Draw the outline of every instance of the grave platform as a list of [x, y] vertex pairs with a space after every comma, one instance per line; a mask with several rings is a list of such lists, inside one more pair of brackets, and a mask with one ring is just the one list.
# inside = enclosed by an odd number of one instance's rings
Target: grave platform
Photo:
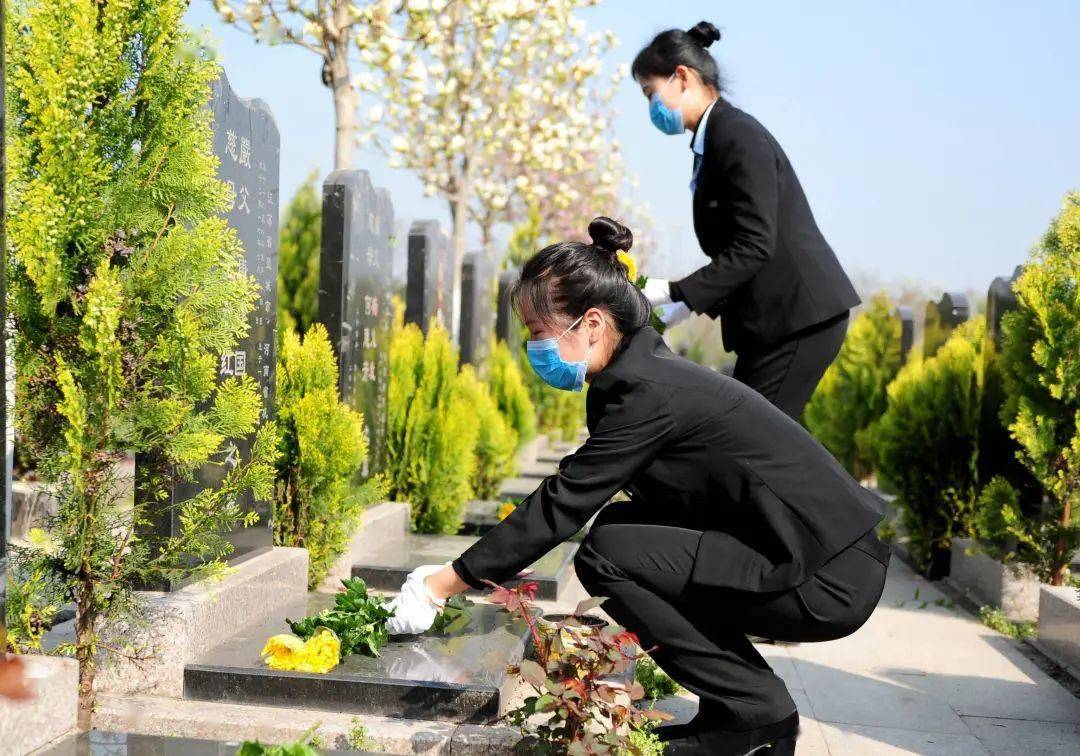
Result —
[[522, 659], [530, 639], [526, 623], [509, 615], [502, 607], [481, 602], [470, 608], [470, 623], [454, 636], [432, 631], [424, 634], [393, 636], [376, 657], [353, 654], [328, 674], [319, 674], [272, 670], [259, 655], [268, 637], [290, 631], [285, 619], [298, 619], [333, 605], [333, 595], [315, 594], [291, 604], [275, 618], [248, 626], [184, 668], [184, 697], [190, 700], [267, 705], [460, 723], [489, 723], [504, 711], [502, 704], [515, 682], [505, 670]]
[[[181, 737], [172, 737], [122, 732], [91, 730], [72, 735], [39, 752], [40, 756], [103, 756], [117, 754], [128, 756], [163, 756], [171, 754], [177, 756], [235, 756], [243, 741], [228, 741]], [[371, 751], [343, 751], [318, 748], [319, 752], [325, 756], [335, 756], [346, 753], [372, 755], [378, 753]]]
[[518, 500], [523, 499], [533, 493], [540, 484], [542, 479], [518, 476], [505, 479], [502, 483], [499, 490], [498, 495], [499, 500], [504, 501]]
[[[412, 570], [424, 564], [440, 564], [455, 559], [477, 540], [475, 536], [406, 534], [403, 541], [371, 551], [362, 562], [354, 562], [352, 572], [353, 576], [363, 578], [368, 587], [377, 590], [397, 591]], [[554, 601], [573, 572], [573, 560], [578, 544], [564, 541], [531, 565], [534, 572], [525, 578], [508, 580], [503, 584], [510, 588], [524, 580], [538, 583], [536, 598]], [[481, 595], [487, 592], [469, 588], [468, 595]]]

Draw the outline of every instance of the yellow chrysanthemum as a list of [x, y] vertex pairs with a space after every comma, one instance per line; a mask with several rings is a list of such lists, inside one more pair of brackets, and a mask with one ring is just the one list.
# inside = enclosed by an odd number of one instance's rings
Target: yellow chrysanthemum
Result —
[[516, 507], [515, 503], [508, 502], [501, 505], [498, 510], [497, 514], [500, 521], [504, 519], [512, 513]]
[[291, 670], [314, 673], [325, 673], [337, 666], [340, 658], [340, 640], [329, 628], [321, 628], [315, 635], [305, 641], [292, 634], [275, 635], [268, 640], [261, 653], [267, 665], [274, 669], [283, 670]]
[[627, 251], [619, 250], [616, 254], [618, 260], [625, 264], [628, 270], [628, 280], [634, 282], [637, 277], [637, 268], [636, 263], [632, 256]]
[[281, 634], [270, 637], [261, 652], [261, 656], [265, 657], [265, 663], [274, 669], [285, 670], [294, 669], [304, 649], [305, 644], [303, 640], [293, 634]]

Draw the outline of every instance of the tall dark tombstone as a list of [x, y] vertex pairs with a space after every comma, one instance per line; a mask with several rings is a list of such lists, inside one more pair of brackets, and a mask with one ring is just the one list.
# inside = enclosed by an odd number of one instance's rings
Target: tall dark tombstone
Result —
[[[225, 215], [230, 227], [236, 230], [244, 251], [243, 269], [257, 280], [261, 293], [255, 309], [249, 315], [249, 333], [233, 351], [219, 355], [218, 380], [249, 375], [256, 381], [263, 401], [262, 422], [275, 418], [275, 406], [280, 135], [269, 106], [259, 98], [241, 98], [233, 91], [223, 70], [219, 78], [213, 82], [209, 106], [213, 114], [213, 150], [219, 161], [218, 178], [229, 184], [234, 200]], [[169, 535], [179, 531], [177, 504], [196, 496], [200, 490], [219, 486], [228, 468], [249, 458], [253, 436], [229, 441], [224, 465], [205, 465], [196, 472], [194, 481], [179, 482], [147, 529], [157, 535]], [[273, 547], [272, 500], [255, 499], [249, 491], [238, 502], [242, 511], [259, 513], [257, 525], [236, 528], [225, 536], [234, 547], [229, 560], [236, 561], [268, 550]], [[141, 477], [138, 458], [136, 462], [136, 491]], [[168, 590], [177, 586], [152, 586]]]
[[386, 395], [389, 378], [389, 348], [392, 320], [392, 265], [394, 226], [392, 203], [388, 191], [373, 187], [368, 171], [347, 169], [331, 172], [323, 184], [322, 235], [319, 287], [319, 321], [325, 325], [336, 351], [339, 365], [339, 389], [342, 401], [363, 414], [368, 437], [368, 454], [359, 474], [364, 477], [383, 469], [385, 462], [386, 436]]
[[519, 271], [511, 269], [500, 273], [497, 280], [497, 289], [498, 293], [495, 322], [496, 338], [506, 342], [508, 348], [512, 354], [517, 354], [520, 350], [521, 346], [518, 334], [517, 318], [509, 301], [509, 285], [520, 276]]
[[438, 314], [441, 302], [440, 255], [440, 240], [441, 232], [437, 222], [433, 220], [417, 220], [409, 228], [406, 297], [404, 319], [406, 323], [416, 323], [426, 335], [431, 316]]
[[461, 315], [459, 332], [460, 352], [460, 362], [479, 366], [486, 358], [489, 337], [494, 317], [491, 301], [492, 276], [485, 256], [481, 253], [470, 253], [465, 256], [462, 267], [461, 300]]
[[914, 343], [915, 318], [912, 308], [907, 306], [902, 305], [896, 307], [896, 317], [900, 321], [901, 331], [901, 363], [906, 362]]
[[966, 295], [958, 292], [945, 292], [940, 301], [927, 303], [924, 327], [924, 338], [923, 349], [925, 358], [932, 357], [947, 340], [952, 331], [970, 317], [970, 308]]

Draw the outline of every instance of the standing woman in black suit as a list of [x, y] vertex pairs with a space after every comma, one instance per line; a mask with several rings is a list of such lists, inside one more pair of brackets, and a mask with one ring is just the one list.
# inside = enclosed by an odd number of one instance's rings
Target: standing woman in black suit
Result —
[[650, 117], [658, 129], [673, 136], [692, 131], [691, 148], [694, 155], [691, 185], [695, 231], [702, 249], [712, 261], [680, 280], [649, 278], [644, 291], [652, 306], [665, 306], [663, 321], [670, 326], [694, 312], [721, 319], [723, 345], [737, 355], [733, 377], [753, 388], [794, 419], [798, 417], [824, 373], [837, 354], [846, 334], [849, 310], [861, 301], [817, 225], [795, 172], [779, 143], [756, 119], [722, 99], [717, 64], [706, 48], [721, 37], [715, 26], [703, 21], [688, 31], [673, 29], [660, 33], [636, 56], [630, 71], [650, 103]]

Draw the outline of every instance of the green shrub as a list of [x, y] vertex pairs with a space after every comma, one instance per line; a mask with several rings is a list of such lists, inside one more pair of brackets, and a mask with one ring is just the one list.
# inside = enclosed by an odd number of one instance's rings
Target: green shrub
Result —
[[473, 415], [473, 407], [463, 398], [458, 371], [458, 354], [445, 329], [432, 317], [427, 338], [416, 324], [400, 324], [400, 308], [396, 308], [390, 351], [390, 383], [388, 393], [387, 470], [390, 497], [410, 502], [411, 528], [422, 533], [456, 533], [462, 523], [465, 502], [472, 496], [471, 482], [475, 473], [477, 427]]
[[980, 315], [957, 328], [937, 354], [926, 360], [916, 357], [907, 363], [889, 385], [887, 411], [870, 427], [867, 438], [872, 442], [879, 469], [896, 486], [903, 522], [909, 536], [912, 555], [924, 570], [933, 570], [932, 562], [948, 551], [952, 535], [967, 535], [977, 490], [977, 457], [981, 380], [981, 350], [986, 321]]
[[316, 169], [307, 177], [285, 209], [280, 231], [279, 267], [277, 285], [279, 334], [291, 329], [303, 336], [318, 317], [318, 292], [321, 251], [321, 195], [316, 183], [318, 173]]
[[872, 472], [872, 447], [865, 434], [866, 428], [884, 413], [887, 403], [886, 389], [901, 367], [901, 325], [887, 294], [881, 293], [874, 297], [869, 307], [853, 321], [837, 358], [827, 370], [805, 410], [804, 420], [808, 429], [845, 467], [854, 477], [861, 479]]
[[516, 465], [517, 433], [500, 411], [487, 385], [479, 380], [472, 365], [464, 364], [459, 377], [463, 401], [470, 406], [477, 427], [476, 466], [471, 484], [475, 497], [485, 499], [496, 498], [502, 481], [514, 473]]
[[325, 327], [315, 322], [303, 339], [290, 329], [285, 334], [277, 368], [277, 415], [281, 432], [274, 519], [275, 544], [308, 548], [309, 554], [309, 587], [314, 588], [324, 579], [333, 563], [346, 549], [350, 538], [358, 527], [363, 507], [385, 495], [385, 479], [377, 475], [358, 485], [355, 479], [369, 450], [363, 416], [340, 401], [337, 387], [338, 367]]
[[500, 411], [512, 427], [517, 435], [517, 441], [519, 448], [536, 436], [537, 428], [537, 413], [520, 367], [504, 341], [496, 339], [489, 351], [490, 356], [486, 367], [492, 394]]
[[1013, 284], [1019, 304], [1016, 310], [1005, 314], [1002, 320], [1002, 349], [1005, 385], [1005, 398], [1000, 417], [1019, 446], [1018, 457], [1045, 489], [1051, 512], [1041, 523], [1029, 516], [1022, 521], [1033, 547], [1027, 554], [1043, 579], [1057, 585], [1064, 583], [1071, 554], [1080, 544], [1080, 384], [1080, 287], [1077, 280], [1080, 267], [1080, 193], [1067, 196], [1062, 210], [1031, 255], [1019, 279]]

